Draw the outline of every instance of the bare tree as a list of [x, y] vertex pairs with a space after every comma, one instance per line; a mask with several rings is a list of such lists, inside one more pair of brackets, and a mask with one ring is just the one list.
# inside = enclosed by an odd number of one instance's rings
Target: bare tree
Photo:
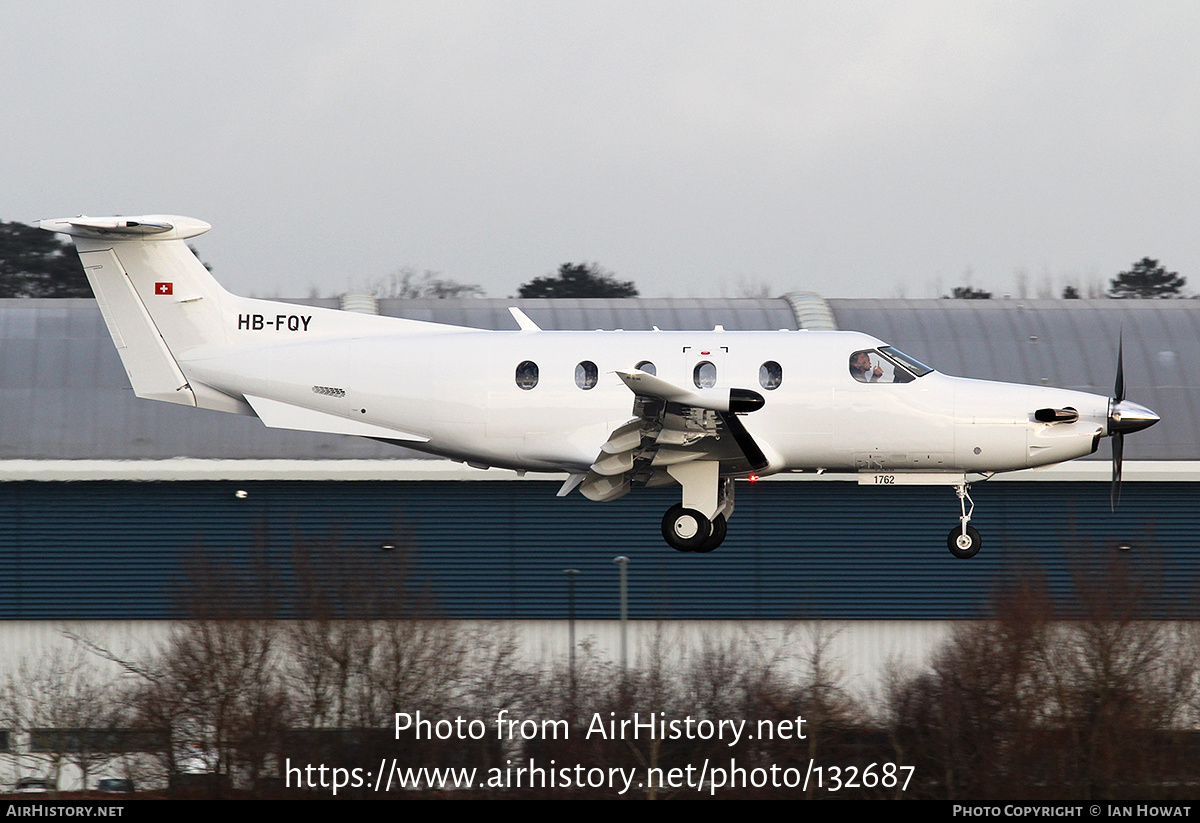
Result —
[[84, 787], [88, 785], [90, 775], [123, 752], [118, 733], [125, 721], [120, 703], [111, 698], [119, 689], [115, 677], [104, 675], [79, 647], [53, 649], [34, 660], [23, 658], [5, 680], [0, 705], [5, 713], [3, 719], [10, 727], [28, 733], [32, 757], [45, 766], [45, 775], [58, 784], [62, 767], [68, 763], [78, 768]]
[[463, 284], [449, 278], [442, 277], [440, 273], [432, 270], [425, 270], [419, 273], [416, 269], [407, 266], [386, 277], [380, 277], [366, 282], [362, 288], [355, 287], [355, 290], [370, 293], [381, 299], [395, 298], [404, 299], [429, 298], [441, 299], [471, 297], [482, 297], [485, 293], [484, 289], [476, 284]]
[[736, 297], [743, 298], [770, 298], [773, 290], [773, 288], [770, 283], [763, 279], [758, 279], [752, 280], [744, 275], [739, 275], [734, 293]]
[[1053, 635], [1041, 650], [1046, 679], [1050, 689], [1046, 720], [1064, 732], [1066, 745], [1059, 748], [1062, 780], [1074, 796], [1087, 800], [1121, 796], [1121, 785], [1138, 785], [1147, 790], [1178, 766], [1164, 761], [1167, 751], [1157, 743], [1163, 733], [1175, 727], [1195, 698], [1196, 660], [1162, 616], [1157, 573], [1153, 568], [1134, 569], [1130, 557], [1114, 550], [1099, 556], [1085, 554], [1074, 573], [1074, 598], [1070, 605], [1072, 620], [1058, 624]]
[[1050, 602], [1038, 577], [1018, 577], [1013, 585], [1001, 589], [994, 599], [994, 619], [966, 624], [957, 629], [932, 658], [928, 671], [906, 678], [891, 677], [885, 694], [889, 736], [898, 754], [914, 767], [922, 785], [913, 788], [943, 799], [1007, 797], [1024, 786], [1038, 741], [1037, 729], [1044, 712], [1043, 674], [1036, 665], [1037, 651], [1044, 647], [1050, 619]]
[[274, 622], [256, 619], [210, 619], [185, 622], [175, 629], [159, 651], [148, 659], [127, 664], [143, 681], [129, 698], [136, 717], [145, 727], [169, 729], [171, 745], [160, 754], [168, 774], [197, 773], [241, 778], [253, 785], [266, 775], [279, 748], [280, 735], [289, 723], [289, 703], [279, 675], [279, 633]]

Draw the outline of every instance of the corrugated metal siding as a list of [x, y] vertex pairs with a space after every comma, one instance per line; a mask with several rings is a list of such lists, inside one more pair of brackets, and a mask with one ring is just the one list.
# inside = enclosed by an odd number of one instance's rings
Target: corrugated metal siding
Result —
[[789, 302], [783, 298], [635, 298], [544, 299], [471, 298], [465, 299], [385, 299], [380, 301], [380, 314], [493, 330], [517, 330], [517, 325], [507, 308], [517, 305], [544, 330], [649, 330], [656, 325], [663, 330], [707, 330], [719, 324], [730, 330], [773, 330], [799, 328]]
[[[1012, 483], [975, 485], [976, 525], [984, 535], [984, 551], [972, 561], [955, 561], [945, 550], [946, 534], [956, 521], [957, 502], [948, 487], [876, 489], [839, 482], [741, 484], [727, 543], [710, 556], [669, 551], [658, 536], [660, 514], [677, 499], [677, 491], [641, 492], [610, 504], [594, 504], [578, 496], [556, 500], [554, 483], [350, 482], [26, 483], [0, 485], [0, 619], [161, 619], [186, 616], [179, 599], [187, 591], [189, 570], [201, 562], [227, 579], [213, 595], [244, 601], [268, 581], [284, 603], [299, 578], [292, 557], [297, 542], [307, 543], [321, 575], [394, 581], [398, 599], [428, 591], [437, 614], [460, 618], [565, 618], [565, 568], [577, 568], [577, 617], [603, 619], [617, 615], [616, 554], [630, 556], [630, 616], [642, 619], [957, 619], [981, 616], [996, 586], [1022, 567], [1039, 567], [1059, 595], [1070, 590], [1073, 573], [1127, 542], [1135, 548], [1119, 555], [1135, 572], [1155, 576], [1168, 602], [1162, 616], [1200, 618], [1200, 549], [1194, 536], [1195, 484], [1180, 483], [1126, 484], [1121, 510], [1110, 515], [1105, 483]], [[380, 552], [380, 543], [407, 533], [412, 551]], [[261, 557], [273, 571], [265, 577], [254, 572]], [[233, 496], [238, 488], [249, 490], [245, 501]], [[408, 564], [400, 581], [396, 567]]]

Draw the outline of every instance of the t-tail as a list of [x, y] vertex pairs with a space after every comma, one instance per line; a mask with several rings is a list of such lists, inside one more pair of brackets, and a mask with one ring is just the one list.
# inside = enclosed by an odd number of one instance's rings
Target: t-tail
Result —
[[242, 414], [257, 414], [249, 397], [227, 387], [213, 387], [195, 378], [193, 364], [236, 351], [286, 342], [309, 342], [336, 337], [390, 335], [453, 329], [436, 324], [305, 306], [300, 314], [294, 304], [234, 296], [221, 287], [185, 242], [209, 230], [211, 225], [197, 219], [171, 215], [150, 215], [131, 217], [79, 217], [38, 221], [39, 228], [72, 236], [89, 281], [136, 395], [145, 398]]
[[210, 230], [210, 225], [197, 219], [167, 215], [131, 217], [75, 218], [39, 220], [38, 227], [72, 236], [87, 277], [134, 390], [139, 397], [187, 405], [247, 413], [239, 399], [189, 384], [177, 360], [181, 355], [202, 348], [227, 345], [222, 306], [233, 297], [219, 285], [188, 246], [186, 240]]

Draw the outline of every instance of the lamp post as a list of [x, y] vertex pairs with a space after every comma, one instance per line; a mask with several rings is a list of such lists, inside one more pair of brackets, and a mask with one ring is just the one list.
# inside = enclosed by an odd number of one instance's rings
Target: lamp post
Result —
[[624, 555], [615, 557], [612, 562], [619, 566], [620, 617], [620, 659], [623, 676], [627, 673], [628, 664], [627, 647], [627, 569], [630, 559]]
[[563, 570], [568, 579], [569, 644], [569, 688], [570, 710], [573, 721], [576, 705], [576, 646], [575, 623], [575, 579], [580, 570], [568, 568]]

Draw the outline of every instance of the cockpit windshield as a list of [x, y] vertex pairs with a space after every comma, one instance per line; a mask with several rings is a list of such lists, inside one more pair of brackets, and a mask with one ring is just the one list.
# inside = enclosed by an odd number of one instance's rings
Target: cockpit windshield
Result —
[[875, 349], [857, 351], [850, 355], [849, 364], [850, 373], [858, 382], [871, 383], [906, 383], [930, 373], [933, 369], [890, 345]]
[[935, 370], [912, 357], [891, 346], [886, 346], [881, 348], [881, 352], [893, 360], [897, 361], [901, 364], [916, 377], [921, 377]]

